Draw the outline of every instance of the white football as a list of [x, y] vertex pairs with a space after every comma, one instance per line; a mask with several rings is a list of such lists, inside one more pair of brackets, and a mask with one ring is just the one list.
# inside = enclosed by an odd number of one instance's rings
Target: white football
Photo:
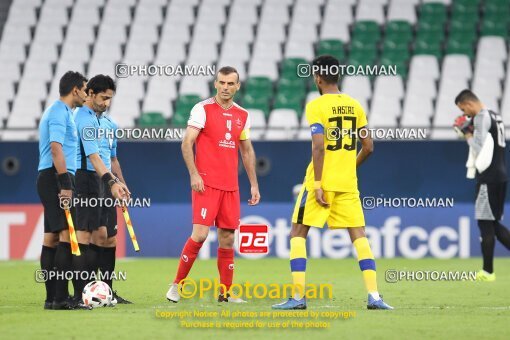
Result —
[[93, 281], [86, 285], [82, 293], [82, 299], [85, 305], [91, 306], [92, 308], [103, 307], [110, 305], [112, 301], [112, 291], [108, 284], [102, 281]]

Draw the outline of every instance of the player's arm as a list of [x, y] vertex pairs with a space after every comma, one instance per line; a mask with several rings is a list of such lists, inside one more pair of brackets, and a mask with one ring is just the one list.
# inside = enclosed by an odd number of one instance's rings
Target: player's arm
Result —
[[476, 115], [473, 119], [474, 129], [473, 134], [467, 133], [465, 135], [466, 140], [469, 145], [475, 152], [477, 155], [481, 150], [489, 133], [490, 128], [491, 124], [491, 120], [488, 114], [484, 114], [482, 115]]
[[314, 191], [316, 200], [319, 205], [325, 207], [329, 206], [325, 199], [321, 181], [322, 181], [322, 176], [324, 164], [325, 151], [324, 140], [324, 123], [322, 122], [320, 109], [315, 106], [312, 101], [306, 105], [306, 118], [311, 130], [312, 142], [312, 163], [314, 171]]
[[130, 193], [125, 184], [120, 181], [120, 179], [113, 175], [106, 167], [104, 163], [98, 153], [94, 153], [89, 155], [87, 155], [96, 172], [104, 183], [105, 183], [105, 187], [110, 187], [112, 194], [115, 198], [122, 199], [129, 199]]
[[355, 108], [358, 117], [356, 126], [357, 134], [360, 138], [361, 145], [361, 149], [357, 155], [356, 162], [356, 167], [359, 167], [373, 152], [374, 147], [373, 145], [373, 141], [368, 130], [367, 129], [368, 123], [365, 112], [362, 106], [356, 101]]
[[[369, 133], [360, 133], [357, 135], [362, 135], [365, 137], [361, 138], [360, 136], [361, 144], [361, 149], [358, 154], [356, 160], [356, 166], [358, 167], [372, 154], [374, 149], [373, 142], [373, 141]], [[359, 131], [363, 129], [366, 129], [366, 127], [364, 127], [358, 130]]]
[[199, 192], [203, 192], [205, 189], [203, 181], [195, 165], [193, 147], [196, 140], [200, 132], [200, 130], [192, 126], [188, 126], [185, 133], [181, 147], [183, 158], [190, 175], [191, 184], [192, 190]]
[[72, 197], [72, 190], [71, 177], [67, 171], [67, 167], [65, 157], [63, 150], [63, 144], [65, 139], [66, 127], [66, 121], [64, 115], [58, 114], [55, 112], [51, 112], [49, 119], [49, 138], [52, 161], [57, 171], [57, 176], [60, 187], [59, 197]]
[[117, 157], [115, 156], [116, 157], [111, 157], [111, 163], [112, 173], [119, 178], [122, 183], [126, 184], [126, 182], [123, 176], [122, 170], [120, 164]]
[[256, 157], [253, 146], [250, 139], [240, 140], [240, 151], [242, 159], [251, 187], [251, 199], [248, 201], [249, 205], [255, 205], [259, 203], [260, 199], [260, 195], [256, 173], [255, 166], [256, 161]]
[[[321, 134], [320, 132], [314, 133], [312, 132], [312, 159], [314, 171], [314, 182], [315, 196], [316, 200], [321, 206], [326, 207], [330, 205], [325, 201], [324, 193], [321, 184], [325, 153], [324, 140], [323, 130]], [[313, 126], [311, 130], [313, 131]]]

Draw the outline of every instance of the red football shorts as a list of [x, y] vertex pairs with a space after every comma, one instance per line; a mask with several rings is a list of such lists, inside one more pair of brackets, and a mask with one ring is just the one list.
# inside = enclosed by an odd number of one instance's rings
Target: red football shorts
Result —
[[200, 193], [192, 190], [192, 200], [193, 224], [199, 224], [209, 226], [215, 226], [219, 228], [230, 229], [237, 229], [240, 223], [240, 200], [239, 191], [225, 191], [206, 186], [205, 187], [205, 191]]

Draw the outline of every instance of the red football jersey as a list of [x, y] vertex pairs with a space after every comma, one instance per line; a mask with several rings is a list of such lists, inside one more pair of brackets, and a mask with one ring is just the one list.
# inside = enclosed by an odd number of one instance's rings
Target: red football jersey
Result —
[[238, 190], [238, 155], [239, 141], [249, 139], [249, 133], [250, 123], [248, 111], [244, 109], [235, 103], [228, 109], [223, 108], [213, 97], [196, 104], [191, 111], [188, 126], [201, 130], [195, 144], [195, 164], [206, 186], [226, 191], [234, 191]]

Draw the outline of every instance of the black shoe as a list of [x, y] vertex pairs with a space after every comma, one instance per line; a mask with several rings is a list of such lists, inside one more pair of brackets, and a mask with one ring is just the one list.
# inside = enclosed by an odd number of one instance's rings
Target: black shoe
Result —
[[53, 303], [49, 301], [45, 301], [44, 305], [44, 309], [47, 310], [52, 310], [53, 308]]
[[60, 302], [54, 301], [53, 301], [52, 305], [52, 309], [55, 310], [70, 310], [74, 309], [73, 304], [72, 304], [67, 300], [65, 300]]
[[85, 305], [80, 299], [73, 307], [73, 309], [78, 310], [92, 310], [92, 307], [88, 305]]
[[117, 304], [134, 304], [128, 300], [125, 299], [119, 296], [116, 291], [113, 291], [113, 297], [112, 301], [116, 300], [117, 302]]

